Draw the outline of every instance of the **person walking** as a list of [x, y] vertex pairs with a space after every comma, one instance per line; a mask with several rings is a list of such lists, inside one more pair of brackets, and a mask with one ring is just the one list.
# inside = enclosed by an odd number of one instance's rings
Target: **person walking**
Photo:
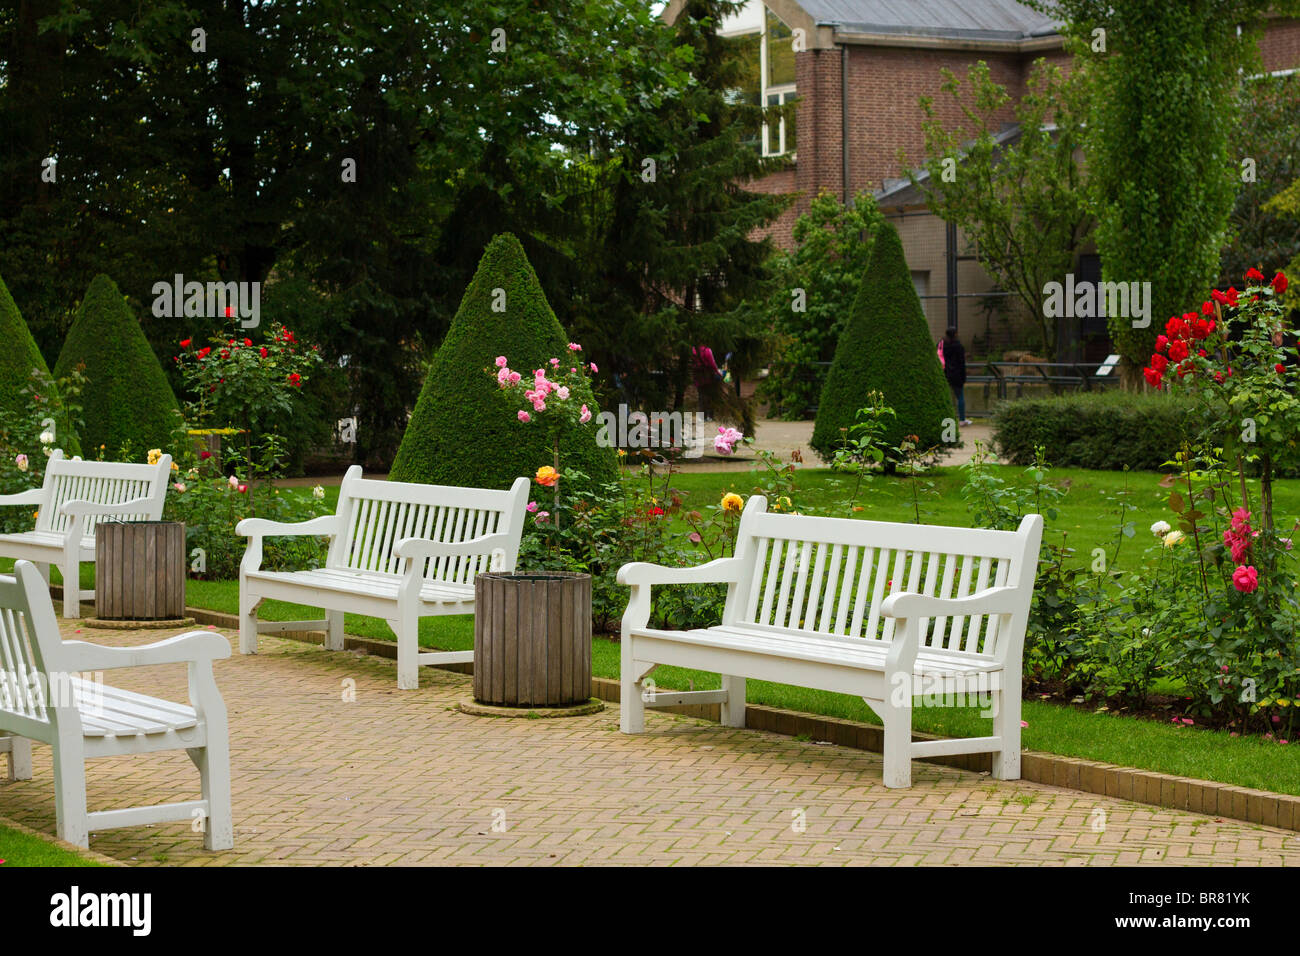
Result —
[[956, 403], [960, 425], [967, 426], [973, 424], [966, 418], [964, 388], [967, 375], [965, 353], [963, 346], [957, 337], [956, 329], [948, 328], [940, 345], [941, 361], [945, 375]]
[[704, 421], [711, 421], [713, 417], [713, 406], [715, 397], [723, 381], [723, 373], [718, 367], [711, 348], [706, 345], [697, 345], [693, 350], [694, 381], [700, 402], [700, 409], [704, 416]]

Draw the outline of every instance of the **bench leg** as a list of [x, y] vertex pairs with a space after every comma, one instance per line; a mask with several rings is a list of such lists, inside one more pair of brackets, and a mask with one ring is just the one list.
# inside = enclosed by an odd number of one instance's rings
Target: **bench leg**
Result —
[[396, 636], [397, 648], [397, 678], [398, 688], [402, 690], [415, 690], [419, 687], [418, 638], [418, 618], [411, 615], [394, 620], [389, 620], [388, 624]]
[[721, 681], [723, 690], [727, 693], [727, 700], [721, 704], [721, 724], [728, 727], [743, 728], [746, 724], [746, 678], [722, 675]]
[[213, 722], [209, 717], [208, 732], [210, 741], [207, 746], [188, 751], [201, 776], [201, 795], [208, 805], [208, 815], [204, 822], [204, 847], [209, 850], [227, 850], [233, 847], [233, 820], [230, 790], [231, 782], [227, 729], [224, 722]]
[[33, 774], [31, 748], [31, 740], [14, 735], [8, 736], [9, 748], [8, 781], [30, 780]]
[[632, 638], [625, 632], [621, 635], [620, 656], [620, 731], [629, 734], [637, 734], [644, 732], [645, 703], [641, 678], [648, 672], [648, 667], [632, 659]]
[[325, 613], [327, 627], [324, 645], [326, 649], [339, 651], [344, 650], [344, 611], [327, 611]]
[[1014, 688], [1003, 688], [998, 695], [998, 711], [994, 718], [994, 735], [1000, 738], [1003, 749], [992, 754], [992, 776], [997, 779], [1008, 780], [1021, 779], [1021, 708], [1022, 702], [1018, 685]]
[[75, 558], [68, 558], [62, 567], [63, 579], [64, 607], [64, 618], [78, 619], [80, 615], [80, 601], [81, 591], [79, 583], [79, 561]]
[[256, 596], [249, 593], [245, 585], [241, 581], [240, 594], [240, 609], [239, 620], [240, 650], [241, 654], [256, 654], [258, 650], [258, 627], [257, 610], [261, 602]]
[[56, 828], [59, 838], [83, 848], [89, 848], [89, 834], [85, 788], [85, 772], [84, 757], [79, 740], [73, 741], [60, 734], [60, 740], [53, 746], [53, 759], [55, 782], [56, 816]]
[[[884, 725], [883, 742], [883, 782], [887, 788], [907, 788], [911, 786], [911, 707], [885, 707], [878, 712]], [[877, 702], [868, 702], [874, 707]]]

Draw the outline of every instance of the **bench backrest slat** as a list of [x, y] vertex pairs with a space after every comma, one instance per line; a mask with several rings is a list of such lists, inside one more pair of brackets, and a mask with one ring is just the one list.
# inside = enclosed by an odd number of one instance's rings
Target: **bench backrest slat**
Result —
[[[88, 501], [100, 504], [112, 505], [141, 498], [150, 500], [138, 513], [111, 516], [115, 520], [158, 520], [162, 514], [171, 459], [165, 454], [156, 465], [129, 463], [71, 460], [64, 458], [61, 450], [55, 450], [48, 460], [43, 486], [45, 498], [37, 516], [36, 531], [66, 533], [71, 519], [60, 511], [61, 506], [71, 501]], [[92, 537], [100, 516], [88, 515], [83, 520], [83, 534]]]
[[[34, 566], [25, 561], [18, 563], [15, 575], [0, 575], [0, 709], [36, 721], [53, 722], [60, 698], [50, 701], [46, 695], [59, 689], [51, 686], [51, 671], [59, 665], [58, 657], [61, 641], [44, 582]], [[48, 603], [44, 614], [34, 611], [33, 595], [38, 589]]]
[[[1018, 616], [1026, 616], [1036, 569], [1036, 548], [1026, 562], [1027, 524], [1015, 532], [913, 525], [765, 513], [765, 502], [751, 502], [741, 521], [736, 552], [752, 570], [729, 594], [723, 621], [782, 631], [799, 631], [851, 641], [864, 640], [893, 641], [897, 620], [880, 615], [883, 598], [903, 591], [944, 598], [961, 598], [993, 586], [1017, 585], [1025, 587], [1024, 609]], [[1023, 620], [1008, 630], [1003, 615], [967, 615], [919, 621], [922, 647], [961, 654], [1006, 655], [1023, 640]]]
[[[513, 570], [522, 529], [522, 511], [529, 490], [526, 480], [507, 491], [380, 481], [360, 478], [360, 468], [351, 468], [340, 489], [338, 512], [345, 532], [334, 540], [327, 563], [328, 567], [383, 574], [400, 574], [403, 561], [393, 552], [397, 542], [410, 536], [446, 543], [457, 543], [500, 532], [509, 534], [514, 540], [501, 570]], [[477, 574], [490, 569], [491, 558], [485, 555], [440, 556], [429, 560], [425, 573], [426, 580], [470, 585]]]

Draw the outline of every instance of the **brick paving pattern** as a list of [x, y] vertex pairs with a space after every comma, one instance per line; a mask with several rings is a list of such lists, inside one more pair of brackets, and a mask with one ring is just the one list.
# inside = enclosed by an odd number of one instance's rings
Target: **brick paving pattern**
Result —
[[[885, 789], [879, 755], [650, 712], [645, 736], [620, 735], [615, 704], [596, 716], [549, 720], [484, 718], [460, 714], [454, 705], [471, 694], [470, 677], [426, 668], [418, 691], [398, 692], [393, 662], [320, 648], [267, 635], [260, 655], [217, 662], [217, 679], [230, 711], [236, 845], [234, 851], [208, 854], [186, 823], [92, 833], [91, 848], [131, 864], [480, 865], [675, 864], [998, 865], [1300, 865], [1300, 833], [1141, 805], [1022, 781], [1008, 782], [926, 763], [914, 763], [912, 790]], [[198, 774], [182, 752], [92, 761], [87, 778], [91, 810], [198, 797]], [[52, 835], [55, 823], [49, 750], [36, 746], [34, 780], [0, 784], [0, 814]], [[184, 666], [105, 673], [110, 684], [185, 701]], [[147, 644], [162, 633], [95, 631], [64, 621], [64, 635], [109, 644]], [[355, 702], [343, 699], [354, 681]]]

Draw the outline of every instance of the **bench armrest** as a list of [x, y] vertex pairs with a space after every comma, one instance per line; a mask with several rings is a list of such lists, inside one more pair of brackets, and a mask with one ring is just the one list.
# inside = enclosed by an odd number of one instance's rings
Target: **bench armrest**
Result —
[[246, 518], [238, 523], [235, 530], [238, 535], [259, 538], [265, 536], [334, 536], [338, 533], [337, 514], [330, 514], [300, 522], [279, 522], [258, 518]]
[[881, 615], [894, 618], [939, 617], [1013, 613], [1021, 608], [1024, 599], [1020, 589], [1012, 586], [1001, 586], [988, 588], [963, 598], [937, 598], [913, 592], [901, 592], [889, 596], [881, 603]]
[[67, 668], [73, 671], [93, 671], [179, 663], [196, 664], [231, 657], [231, 648], [227, 639], [220, 634], [205, 630], [196, 630], [143, 646], [127, 647], [105, 646], [82, 641], [62, 641], [61, 648]]
[[740, 580], [741, 560], [733, 557], [717, 559], [699, 566], [685, 567], [672, 567], [643, 562], [634, 562], [623, 565], [617, 573], [617, 582], [622, 585], [631, 586], [706, 583], [735, 583]]
[[510, 544], [510, 536], [503, 533], [494, 533], [459, 542], [441, 542], [419, 537], [409, 537], [398, 540], [393, 547], [393, 553], [399, 557], [421, 559], [445, 557], [471, 556], [490, 553], [494, 550], [506, 550]]
[[76, 500], [64, 502], [59, 508], [60, 513], [71, 516], [129, 514], [149, 511], [153, 503], [153, 498], [138, 498], [115, 504], [106, 504], [85, 500]]
[[23, 492], [4, 495], [0, 495], [0, 506], [42, 505], [45, 500], [44, 488], [34, 488]]

